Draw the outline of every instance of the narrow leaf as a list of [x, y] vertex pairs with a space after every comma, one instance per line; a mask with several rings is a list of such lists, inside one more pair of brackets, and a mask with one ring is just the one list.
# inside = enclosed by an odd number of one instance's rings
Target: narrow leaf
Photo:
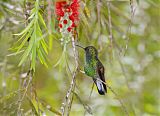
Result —
[[42, 23], [42, 24], [45, 28], [46, 29], [47, 29], [46, 25], [43, 19], [41, 14], [40, 13], [39, 11], [38, 15], [40, 23]]
[[32, 20], [26, 28], [21, 32], [17, 34], [13, 34], [16, 35], [21, 35], [25, 33], [27, 33], [34, 23], [35, 20]]

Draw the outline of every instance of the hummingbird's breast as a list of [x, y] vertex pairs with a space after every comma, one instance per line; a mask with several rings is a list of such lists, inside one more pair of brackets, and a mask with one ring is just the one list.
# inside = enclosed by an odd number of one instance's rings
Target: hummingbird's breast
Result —
[[96, 68], [97, 64], [96, 60], [90, 59], [91, 60], [86, 60], [86, 62], [84, 68], [85, 74], [91, 77], [94, 77], [96, 74]]

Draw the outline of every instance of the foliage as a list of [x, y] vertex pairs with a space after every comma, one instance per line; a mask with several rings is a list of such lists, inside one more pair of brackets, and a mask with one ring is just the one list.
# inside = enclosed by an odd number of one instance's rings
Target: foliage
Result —
[[[105, 76], [107, 83], [111, 88], [105, 96], [100, 96], [94, 86], [92, 93], [91, 92], [93, 80], [82, 73], [84, 64], [84, 52], [80, 49], [76, 47], [75, 49], [71, 40], [68, 42], [66, 48], [61, 42], [62, 36], [59, 31], [59, 22], [55, 13], [55, 2], [58, 1], [50, 0], [45, 1], [41, 0], [15, 0], [17, 1], [1, 0], [0, 4], [0, 29], [0, 81], [1, 85], [0, 90], [0, 114], [9, 115], [49, 115], [62, 115], [63, 113], [62, 108], [64, 105], [68, 90], [72, 90], [67, 104], [72, 104], [70, 109], [70, 105], [66, 105], [65, 114], [68, 111], [71, 116], [92, 115], [104, 116], [105, 115], [113, 116], [120, 115], [128, 115], [123, 111], [125, 107], [130, 116], [156, 116], [160, 115], [159, 107], [160, 107], [159, 97], [160, 69], [160, 55], [159, 22], [160, 14], [159, 16], [160, 0], [130, 0], [126, 1], [114, 0], [110, 1], [100, 0], [80, 0], [79, 21], [78, 26], [74, 28], [78, 35], [74, 42], [85, 47], [89, 45], [95, 46], [98, 50], [100, 59], [104, 65], [105, 69]], [[77, 80], [72, 82], [76, 83], [76, 84], [74, 89], [70, 89], [74, 74]], [[75, 51], [78, 58], [78, 68], [76, 71], [75, 55]], [[123, 107], [119, 100], [123, 101]], [[58, 64], [61, 70], [56, 67]]]
[[[31, 11], [30, 15], [27, 19], [27, 22], [29, 22], [25, 29], [21, 32], [15, 35], [21, 36], [22, 37], [16, 42], [21, 44], [17, 47], [16, 48], [17, 50], [16, 54], [23, 48], [25, 44], [29, 44], [28, 45], [24, 50], [23, 49], [24, 53], [20, 62], [19, 65], [21, 65], [26, 61], [28, 57], [31, 59], [31, 69], [33, 69], [35, 71], [36, 60], [37, 56], [43, 65], [47, 66], [46, 58], [46, 54], [48, 54], [48, 47], [44, 39], [45, 35], [42, 34], [42, 29], [40, 29], [44, 27], [46, 31], [47, 29], [47, 28], [40, 12], [39, 4], [39, 0], [36, 0], [35, 5]], [[30, 41], [29, 42], [29, 43], [26, 42]]]

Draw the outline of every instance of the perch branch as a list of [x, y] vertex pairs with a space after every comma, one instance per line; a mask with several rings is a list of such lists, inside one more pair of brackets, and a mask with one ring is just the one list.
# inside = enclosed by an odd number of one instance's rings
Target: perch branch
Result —
[[93, 82], [91, 91], [89, 97], [90, 100], [91, 98], [91, 97], [94, 87], [94, 82]]
[[75, 44], [75, 40], [73, 36], [72, 38], [72, 44], [74, 56], [75, 62], [75, 71], [73, 73], [71, 83], [69, 88], [65, 97], [65, 100], [62, 107], [61, 106], [62, 112], [62, 116], [64, 116], [65, 112], [66, 106], [68, 106], [67, 116], [69, 116], [69, 115], [71, 108], [73, 100], [73, 96], [72, 91], [74, 91], [76, 83], [75, 80], [76, 80], [76, 76], [78, 71], [78, 58], [76, 49]]
[[[75, 71], [74, 71], [72, 80], [71, 85], [72, 85], [71, 88], [72, 86], [70, 93], [71, 95], [71, 92], [75, 90], [75, 86], [76, 84], [75, 79], [76, 81], [76, 76], [78, 69], [78, 58], [76, 49], [75, 44], [75, 39], [76, 38], [72, 37], [72, 44], [74, 56], [75, 62], [76, 67], [75, 65]], [[74, 94], [72, 94], [70, 100], [68, 102], [68, 109], [67, 116], [69, 116], [70, 111], [72, 106], [73, 98]]]
[[91, 107], [85, 103], [86, 102], [82, 100], [79, 95], [75, 92], [73, 92], [75, 96], [78, 100], [83, 106], [85, 110], [85, 114], [87, 112], [92, 115], [93, 114], [92, 111]]
[[116, 97], [120, 103], [122, 107], [122, 108], [124, 111], [126, 115], [127, 116], [129, 116], [129, 114], [124, 104], [123, 103], [123, 102], [119, 97], [118, 95], [109, 85], [98, 78], [97, 79], [96, 77], [97, 81], [99, 81], [105, 84], [111, 91]]
[[[94, 81], [92, 85], [92, 86], [89, 97], [89, 101], [91, 98], [91, 96], [93, 92], [94, 86]], [[91, 113], [86, 110], [85, 109], [84, 115], [86, 115], [86, 111], [87, 112], [91, 114], [93, 114], [91, 111]]]

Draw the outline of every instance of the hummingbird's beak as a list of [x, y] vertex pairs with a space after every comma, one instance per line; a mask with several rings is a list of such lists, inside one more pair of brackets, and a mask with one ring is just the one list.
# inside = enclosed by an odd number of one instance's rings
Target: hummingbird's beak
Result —
[[79, 45], [76, 45], [76, 46], [81, 48], [85, 50], [85, 48]]

